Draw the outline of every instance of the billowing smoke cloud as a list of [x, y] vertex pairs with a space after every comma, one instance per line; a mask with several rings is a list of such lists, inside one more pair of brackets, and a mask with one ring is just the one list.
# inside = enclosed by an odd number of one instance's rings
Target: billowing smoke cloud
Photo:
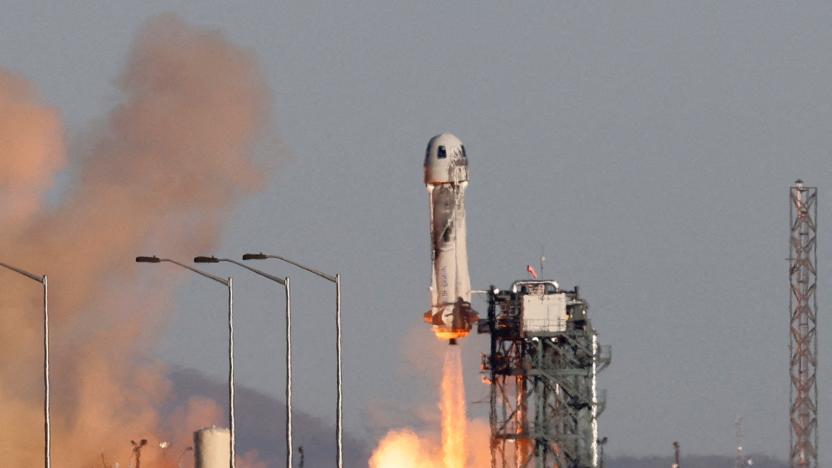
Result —
[[[369, 468], [448, 468], [443, 452], [439, 434], [435, 432], [427, 431], [418, 432], [411, 429], [405, 428], [390, 431], [378, 444], [369, 461]], [[474, 468], [490, 466], [490, 450], [489, 446], [490, 428], [487, 421], [482, 419], [474, 419], [466, 422], [467, 426], [466, 457], [464, 466]]]
[[3, 164], [0, 173], [0, 222], [4, 227], [4, 231], [21, 229], [38, 209], [44, 191], [50, 187], [54, 173], [64, 165], [63, 143], [60, 123], [55, 111], [37, 102], [36, 97], [28, 83], [19, 77], [0, 69], [0, 160]]
[[[100, 466], [101, 456], [126, 466], [130, 439], [170, 440], [184, 444], [182, 433], [202, 424], [221, 423], [222, 412], [213, 402], [196, 399], [167, 419], [157, 411], [171, 390], [162, 365], [153, 361], [148, 352], [165, 321], [172, 283], [187, 279], [173, 269], [159, 267], [140, 276], [132, 258], [143, 252], [173, 253], [184, 258], [216, 248], [220, 229], [236, 202], [262, 186], [261, 172], [252, 157], [258, 139], [267, 127], [270, 96], [253, 56], [228, 42], [219, 32], [191, 27], [169, 14], [149, 21], [138, 35], [118, 84], [122, 98], [83, 145], [83, 152], [72, 156], [76, 177], [57, 206], [44, 207], [42, 196], [65, 161], [59, 120], [54, 111], [39, 103], [25, 82], [0, 69], [0, 156], [4, 166], [0, 179], [0, 260], [49, 276], [53, 367], [53, 456], [57, 466]], [[0, 463], [4, 466], [37, 466], [42, 463], [39, 292], [36, 283], [0, 271], [3, 287], [0, 296], [0, 367]], [[178, 452], [165, 456], [161, 450], [148, 448], [141, 458], [154, 466], [173, 467]]]

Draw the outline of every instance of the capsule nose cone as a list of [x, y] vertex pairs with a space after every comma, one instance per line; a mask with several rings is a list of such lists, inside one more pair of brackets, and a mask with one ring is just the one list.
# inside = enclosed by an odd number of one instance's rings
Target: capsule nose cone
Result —
[[463, 144], [460, 139], [450, 133], [442, 133], [431, 138], [427, 146], [424, 164], [424, 180], [426, 184], [440, 184], [467, 181], [467, 158]]
[[464, 157], [462, 150], [463, 144], [460, 139], [450, 133], [442, 133], [431, 138], [428, 143], [426, 150], [426, 154], [424, 162], [425, 167], [444, 164], [457, 157]]
[[449, 132], [444, 132], [434, 136], [430, 139], [428, 145], [443, 145], [458, 146], [462, 144], [461, 140], [455, 135]]

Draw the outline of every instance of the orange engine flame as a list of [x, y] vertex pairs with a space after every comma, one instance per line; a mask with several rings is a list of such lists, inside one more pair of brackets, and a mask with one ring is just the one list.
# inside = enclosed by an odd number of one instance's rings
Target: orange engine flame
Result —
[[462, 468], [466, 467], [467, 443], [467, 423], [460, 346], [447, 347], [440, 390], [441, 394], [439, 407], [441, 414], [441, 451], [436, 445], [435, 440], [420, 435], [409, 429], [390, 431], [380, 443], [373, 453], [369, 461], [370, 468]]
[[466, 441], [466, 411], [460, 347], [449, 347], [446, 353], [443, 370], [443, 376], [441, 386], [441, 399], [440, 406], [442, 417], [442, 448], [444, 468], [464, 468], [466, 455], [465, 445]]
[[408, 429], [404, 429], [389, 432], [379, 444], [369, 461], [369, 468], [439, 468], [437, 461], [433, 459], [435, 448], [431, 442]]
[[441, 339], [446, 341], [452, 339], [459, 339], [468, 336], [469, 331], [463, 330], [458, 330], [454, 331], [445, 329], [441, 329], [438, 327], [434, 327], [434, 332], [437, 338]]

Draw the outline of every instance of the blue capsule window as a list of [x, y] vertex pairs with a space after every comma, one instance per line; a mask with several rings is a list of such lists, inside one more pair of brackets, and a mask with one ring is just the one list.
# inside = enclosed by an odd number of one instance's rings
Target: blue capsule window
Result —
[[462, 145], [461, 148], [463, 158], [466, 158], [467, 160], [467, 156], [466, 151], [464, 145]]
[[446, 152], [445, 146], [438, 146], [437, 153], [437, 158], [440, 159], [445, 159], [447, 155]]

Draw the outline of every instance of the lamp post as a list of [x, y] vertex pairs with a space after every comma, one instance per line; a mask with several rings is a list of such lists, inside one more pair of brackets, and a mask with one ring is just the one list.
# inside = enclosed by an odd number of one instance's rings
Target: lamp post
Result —
[[44, 422], [44, 463], [46, 468], [51, 468], [51, 432], [50, 409], [49, 350], [49, 333], [48, 310], [48, 280], [47, 275], [39, 276], [13, 266], [4, 263], [0, 263], [1, 267], [19, 274], [42, 284], [43, 294], [43, 380], [44, 393], [43, 398]]
[[337, 458], [337, 468], [343, 468], [343, 443], [342, 439], [343, 425], [343, 404], [342, 381], [341, 347], [342, 343], [341, 332], [341, 289], [340, 274], [330, 275], [315, 269], [278, 255], [270, 255], [262, 253], [248, 253], [242, 256], [243, 260], [253, 260], [276, 259], [288, 263], [329, 281], [335, 284], [336, 294], [336, 308], [335, 312], [336, 332], [336, 359], [337, 405], [336, 428]]
[[190, 451], [194, 451], [192, 446], [188, 446], [184, 448], [180, 454], [177, 459], [177, 466], [178, 468], [182, 468], [182, 460], [185, 454]]
[[138, 443], [133, 440], [130, 441], [133, 448], [132, 452], [135, 459], [135, 467], [140, 468], [141, 464], [141, 449], [148, 443], [147, 439], [141, 439]]
[[229, 369], [228, 387], [229, 401], [230, 463], [230, 468], [235, 468], [235, 417], [234, 410], [235, 406], [234, 401], [234, 365], [233, 302], [233, 281], [231, 277], [225, 279], [199, 270], [174, 260], [155, 256], [139, 256], [134, 260], [139, 263], [171, 263], [204, 277], [219, 283], [227, 287], [228, 295], [228, 330], [229, 334], [228, 347]]
[[290, 282], [289, 277], [281, 278], [251, 267], [235, 260], [226, 258], [219, 258], [212, 256], [199, 256], [194, 258], [194, 263], [216, 263], [225, 262], [234, 264], [283, 286], [285, 292], [286, 310], [285, 308], [286, 326], [286, 349], [287, 355], [285, 400], [286, 398], [287, 463], [287, 467], [292, 467], [293, 453], [292, 436], [293, 432], [292, 419], [292, 376], [291, 327], [291, 305]]
[[608, 436], [607, 438], [606, 436], [601, 438], [596, 441], [598, 445], [599, 451], [599, 460], [598, 464], [599, 468], [604, 468], [604, 447], [608, 441]]

